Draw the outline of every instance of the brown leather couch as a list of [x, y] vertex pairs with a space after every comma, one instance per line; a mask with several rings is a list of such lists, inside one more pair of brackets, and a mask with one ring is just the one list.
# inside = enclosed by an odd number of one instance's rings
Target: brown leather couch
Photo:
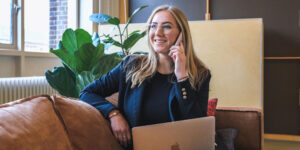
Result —
[[81, 101], [71, 99], [58, 96], [53, 96], [43, 95], [24, 99], [0, 105], [0, 150], [123, 150], [112, 134], [108, 123], [96, 109], [89, 105]]
[[[112, 134], [109, 126], [109, 122], [93, 107], [81, 101], [54, 95], [54, 96], [42, 95], [23, 99], [1, 105], [0, 106], [0, 150], [70, 150], [121, 150], [122, 148]], [[237, 138], [235, 141], [235, 150], [258, 150], [262, 149], [262, 126], [261, 122], [262, 118], [261, 111], [247, 108], [224, 108], [218, 108], [216, 115], [216, 127], [222, 129], [220, 128], [236, 127], [239, 131]], [[106, 99], [116, 105], [118, 95], [116, 94]]]

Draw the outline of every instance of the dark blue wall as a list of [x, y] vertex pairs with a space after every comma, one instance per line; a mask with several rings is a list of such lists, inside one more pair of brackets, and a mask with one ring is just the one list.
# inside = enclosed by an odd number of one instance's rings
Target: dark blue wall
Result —
[[139, 7], [144, 5], [148, 5], [150, 7], [148, 7], [143, 10], [133, 18], [132, 22], [139, 23], [141, 23], [146, 22], [152, 11], [154, 9], [158, 6], [163, 5], [171, 5], [180, 8], [186, 15], [189, 21], [190, 20], [201, 20], [205, 19], [204, 13], [205, 15], [206, 1], [204, 0], [130, 0], [130, 14], [132, 14], [135, 9]]

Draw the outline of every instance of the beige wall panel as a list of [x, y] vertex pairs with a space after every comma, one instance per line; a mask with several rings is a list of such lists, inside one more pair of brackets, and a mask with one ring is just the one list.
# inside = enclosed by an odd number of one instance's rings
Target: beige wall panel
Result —
[[212, 75], [210, 94], [211, 99], [214, 97], [219, 98], [218, 106], [248, 106], [262, 108], [262, 58], [262, 19], [252, 19], [246, 20], [242, 20], [230, 20], [210, 21], [192, 22], [190, 23], [195, 50], [198, 57], [211, 69]]
[[39, 57], [26, 57], [25, 60], [25, 71], [24, 76], [44, 76], [44, 72], [47, 70], [51, 70], [50, 71], [56, 66], [62, 66], [62, 65], [59, 59], [54, 57], [55, 58]]
[[[210, 86], [210, 98], [219, 98], [218, 106], [242, 106], [262, 108], [263, 87], [262, 83], [263, 67], [262, 59], [263, 61], [263, 38], [262, 19], [236, 19], [234, 20], [199, 21], [189, 22], [190, 24], [192, 34], [193, 42], [197, 56], [210, 68], [212, 74], [212, 78]], [[134, 51], [139, 50], [147, 51], [148, 49], [146, 38], [138, 42], [132, 49]], [[146, 24], [131, 24], [129, 31], [138, 30], [146, 30]], [[111, 26], [105, 25], [101, 25], [99, 29], [100, 35], [106, 31], [105, 33], [110, 33], [107, 31], [111, 31]], [[111, 49], [120, 50], [119, 48], [111, 47]]]
[[0, 56], [0, 78], [3, 77], [12, 77], [16, 76], [16, 57], [12, 56]]

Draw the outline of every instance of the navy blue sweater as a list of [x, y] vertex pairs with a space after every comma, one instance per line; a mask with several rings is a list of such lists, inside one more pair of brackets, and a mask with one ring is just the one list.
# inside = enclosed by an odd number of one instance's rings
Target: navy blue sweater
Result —
[[[145, 95], [147, 91], [145, 90], [148, 84], [151, 84], [151, 82], [144, 81], [141, 85], [131, 88], [132, 82], [125, 80], [126, 76], [126, 70], [125, 70], [127, 63], [133, 59], [137, 59], [136, 56], [129, 56], [124, 59], [121, 63], [112, 70], [105, 75], [98, 79], [93, 82], [89, 85], [81, 92], [80, 97], [81, 100], [93, 106], [101, 112], [106, 119], [110, 111], [114, 109], [118, 109], [124, 116], [128, 122], [130, 127], [133, 127], [145, 124], [143, 121], [141, 114], [142, 104]], [[192, 88], [188, 80], [181, 82], [173, 82], [169, 93], [168, 100], [169, 115], [172, 122], [173, 121], [187, 119], [206, 116], [207, 107], [208, 99], [209, 85], [211, 76], [210, 77], [210, 73], [207, 78], [203, 83], [200, 88], [196, 90]], [[118, 107], [116, 107], [105, 99], [105, 97], [109, 96], [119, 91]]]
[[169, 109], [168, 104], [169, 94], [172, 87], [172, 83], [171, 79], [173, 75], [174, 74], [160, 74], [158, 71], [151, 79], [151, 84], [147, 84], [146, 91], [143, 99], [141, 111], [141, 118], [143, 125], [155, 124], [160, 123], [169, 122], [171, 121], [169, 113]]

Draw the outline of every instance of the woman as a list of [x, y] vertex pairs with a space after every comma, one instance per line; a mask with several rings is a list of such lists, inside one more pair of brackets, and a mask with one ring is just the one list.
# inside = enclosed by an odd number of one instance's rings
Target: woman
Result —
[[[115, 68], [104, 76], [92, 83], [83, 90], [80, 96], [80, 99], [92, 105], [96, 108], [109, 120], [114, 135], [124, 147], [131, 143], [131, 128], [137, 126], [159, 123], [206, 116], [210, 76], [209, 71], [200, 60], [196, 57], [192, 43], [191, 35], [187, 20], [183, 13], [177, 8], [170, 6], [161, 6], [154, 10], [148, 21], [148, 40], [150, 51], [147, 56], [128, 56]], [[118, 107], [114, 106], [104, 98], [116, 92], [119, 92]]]

